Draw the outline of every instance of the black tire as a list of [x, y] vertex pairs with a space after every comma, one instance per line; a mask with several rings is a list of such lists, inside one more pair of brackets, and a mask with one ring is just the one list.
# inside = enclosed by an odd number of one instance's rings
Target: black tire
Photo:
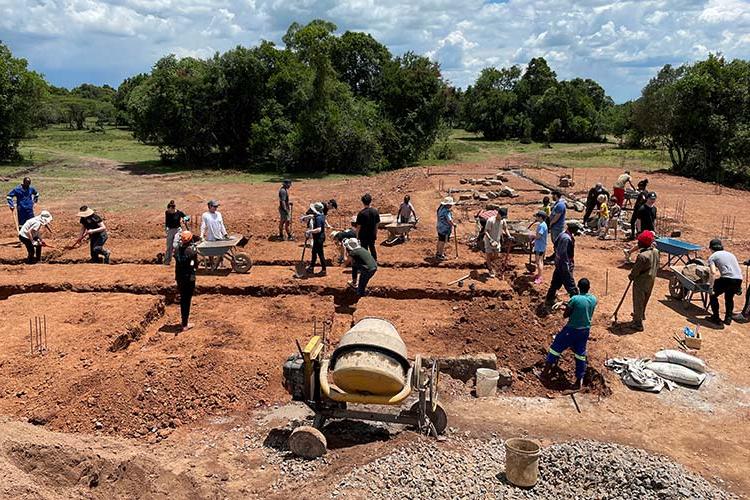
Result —
[[243, 253], [237, 253], [233, 255], [232, 264], [232, 269], [237, 273], [241, 274], [245, 274], [249, 272], [252, 266], [252, 262], [250, 258], [247, 254]]

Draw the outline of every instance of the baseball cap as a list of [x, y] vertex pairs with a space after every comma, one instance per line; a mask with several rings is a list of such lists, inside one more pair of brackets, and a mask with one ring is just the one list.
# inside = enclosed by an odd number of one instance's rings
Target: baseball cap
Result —
[[211, 200], [208, 202], [208, 206], [211, 207], [219, 207], [220, 205], [221, 204], [217, 201], [215, 200]]

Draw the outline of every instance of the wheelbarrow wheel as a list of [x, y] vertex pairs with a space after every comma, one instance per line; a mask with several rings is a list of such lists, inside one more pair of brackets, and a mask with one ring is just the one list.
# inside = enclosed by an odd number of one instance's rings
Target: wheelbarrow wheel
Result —
[[673, 299], [682, 301], [685, 298], [687, 291], [676, 276], [671, 276], [669, 283], [669, 289], [670, 295]]
[[[435, 430], [438, 435], [442, 435], [446, 430], [448, 421], [447, 414], [444, 408], [440, 402], [435, 402], [434, 407], [428, 403], [426, 406], [427, 417], [435, 428]], [[419, 412], [419, 401], [416, 401], [410, 409], [410, 412], [416, 413]]]
[[249, 272], [252, 266], [252, 263], [250, 258], [247, 254], [243, 253], [237, 253], [233, 256], [232, 263], [232, 269], [237, 273], [244, 274]]

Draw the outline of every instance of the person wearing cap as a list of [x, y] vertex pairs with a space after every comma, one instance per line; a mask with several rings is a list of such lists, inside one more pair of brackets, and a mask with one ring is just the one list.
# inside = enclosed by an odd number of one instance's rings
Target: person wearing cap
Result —
[[[655, 226], [657, 214], [657, 209], [655, 205], [657, 198], [657, 194], [654, 192], [649, 192], [646, 196], [646, 201], [638, 210], [636, 217], [636, 223], [635, 232], [636, 236], [642, 232], [647, 230], [655, 233]], [[628, 249], [623, 249], [624, 254], [627, 262], [631, 262], [631, 255], [639, 250], [639, 248], [637, 244]]]
[[7, 194], [7, 202], [12, 214], [16, 210], [17, 216], [18, 229], [27, 221], [34, 216], [34, 206], [39, 200], [39, 194], [35, 188], [31, 185], [31, 178], [25, 177], [20, 185], [17, 186]]
[[645, 204], [649, 193], [648, 188], [649, 179], [642, 179], [637, 186], [638, 194], [635, 200], [630, 221], [631, 226], [630, 233], [630, 240], [635, 239], [636, 235], [636, 221], [638, 212], [641, 206]]
[[356, 220], [357, 236], [361, 246], [369, 251], [374, 259], [377, 261], [377, 251], [376, 246], [378, 226], [380, 222], [380, 216], [377, 209], [371, 207], [372, 197], [369, 193], [365, 193], [361, 198], [362, 203], [364, 207], [357, 215]]
[[570, 300], [562, 305], [564, 309], [563, 317], [568, 319], [567, 323], [558, 334], [556, 334], [548, 351], [542, 376], [548, 379], [551, 374], [552, 368], [557, 365], [563, 352], [569, 348], [573, 351], [575, 359], [575, 389], [581, 389], [587, 366], [587, 347], [593, 315], [597, 302], [597, 298], [589, 292], [590, 288], [590, 281], [583, 277], [575, 288], [581, 292], [571, 296]]
[[635, 191], [635, 187], [632, 183], [632, 178], [629, 170], [627, 170], [618, 177], [614, 184], [613, 195], [617, 202], [620, 207], [623, 207], [625, 199], [625, 191], [626, 185], [630, 185], [630, 187]]
[[344, 241], [350, 238], [356, 238], [356, 229], [355, 224], [357, 223], [353, 220], [351, 223], [351, 228], [346, 230], [336, 231], [331, 231], [331, 236], [336, 243], [336, 246], [338, 250], [338, 258], [337, 260], [338, 264], [342, 264], [345, 260], [345, 249], [343, 245]]
[[208, 210], [202, 214], [200, 233], [200, 239], [208, 241], [217, 241], [229, 238], [224, 224], [222, 215], [218, 210], [220, 203], [214, 200], [208, 201]]
[[294, 237], [291, 231], [292, 213], [291, 215], [293, 203], [290, 202], [289, 193], [289, 188], [291, 187], [292, 181], [288, 179], [284, 179], [278, 193], [279, 203], [279, 214], [280, 218], [278, 239], [284, 241], [284, 231], [286, 231], [287, 239], [293, 241]]
[[106, 227], [101, 217], [92, 209], [85, 205], [80, 207], [79, 211], [77, 215], [82, 228], [79, 237], [74, 246], [78, 246], [85, 238], [89, 239], [91, 262], [97, 263], [103, 262], [108, 265], [110, 261], [110, 252], [103, 247], [108, 239]]
[[653, 245], [655, 239], [655, 235], [652, 231], [644, 230], [638, 235], [637, 240], [639, 252], [632, 269], [629, 274], [629, 278], [632, 282], [633, 319], [629, 326], [636, 331], [644, 331], [643, 322], [645, 319], [645, 313], [655, 282], [659, 268], [659, 261], [660, 257], [659, 252]]
[[510, 241], [511, 236], [507, 224], [508, 209], [505, 207], [498, 208], [497, 215], [492, 216], [486, 221], [483, 239], [483, 246], [485, 255], [486, 265], [489, 272], [489, 277], [494, 278], [496, 275], [494, 267], [494, 262], [499, 256], [502, 251], [504, 242]]
[[355, 237], [344, 240], [343, 244], [348, 256], [345, 265], [351, 265], [352, 271], [352, 280], [346, 284], [357, 291], [357, 295], [361, 297], [367, 295], [366, 289], [369, 282], [377, 270], [377, 263], [373, 256], [365, 249], [361, 247], [359, 242]]
[[315, 214], [310, 221], [311, 227], [305, 231], [306, 240], [312, 237], [313, 241], [311, 262], [307, 269], [308, 274], [312, 274], [318, 258], [320, 259], [321, 270], [319, 276], [326, 276], [326, 263], [324, 254], [324, 250], [326, 223], [326, 217], [324, 213], [324, 205], [319, 202], [310, 206]]
[[183, 225], [186, 230], [188, 230], [187, 223], [190, 219], [181, 211], [176, 209], [176, 205], [174, 200], [169, 200], [165, 213], [166, 251], [164, 255], [164, 265], [170, 265], [172, 256], [174, 252], [175, 245], [178, 240], [177, 235], [182, 231]]
[[573, 276], [575, 247], [575, 240], [574, 235], [579, 234], [580, 228], [575, 222], [570, 222], [566, 224], [566, 230], [559, 235], [554, 245], [555, 250], [554, 254], [555, 264], [551, 283], [545, 299], [545, 305], [552, 306], [555, 302], [557, 292], [563, 285], [571, 298], [579, 293]]
[[536, 229], [532, 236], [533, 250], [535, 258], [536, 272], [534, 278], [534, 284], [541, 284], [543, 280], [543, 269], [544, 257], [546, 253], [548, 228], [546, 223], [547, 215], [544, 211], [540, 210], [534, 214]]
[[604, 188], [602, 183], [598, 182], [595, 186], [590, 189], [587, 195], [586, 206], [586, 210], [584, 214], [583, 221], [584, 226], [588, 228], [588, 224], [590, 217], [597, 205], [597, 199], [602, 194], [609, 198], [609, 192]]
[[741, 295], [743, 277], [738, 261], [735, 255], [725, 250], [721, 239], [712, 239], [709, 244], [709, 249], [713, 252], [708, 259], [710, 271], [710, 282], [711, 286], [710, 301], [711, 315], [705, 319], [720, 326], [722, 322], [719, 313], [719, 297], [724, 294], [725, 311], [723, 324], [731, 325], [734, 309], [734, 295]]
[[175, 265], [175, 277], [178, 290], [180, 296], [181, 326], [183, 332], [193, 327], [189, 320], [192, 299], [196, 284], [196, 272], [198, 265], [197, 252], [197, 248], [194, 242], [194, 236], [190, 231], [186, 230], [179, 234], [177, 246], [174, 251]]
[[437, 221], [436, 226], [438, 238], [435, 257], [438, 261], [446, 259], [445, 252], [445, 248], [446, 242], [448, 242], [453, 229], [456, 226], [453, 220], [452, 208], [455, 204], [455, 203], [452, 197], [448, 196], [443, 199], [440, 204], [437, 211]]
[[41, 235], [41, 230], [44, 226], [49, 229], [49, 225], [52, 221], [52, 216], [49, 211], [43, 210], [40, 215], [26, 220], [18, 231], [18, 236], [20, 241], [26, 248], [28, 256], [26, 262], [29, 264], [35, 264], [41, 260], [43, 241]]

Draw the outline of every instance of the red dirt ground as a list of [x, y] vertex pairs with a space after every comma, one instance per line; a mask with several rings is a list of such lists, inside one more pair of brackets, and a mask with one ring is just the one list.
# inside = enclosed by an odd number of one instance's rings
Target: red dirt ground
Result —
[[[529, 368], [540, 361], [563, 319], [538, 315], [537, 306], [552, 273], [547, 267], [543, 285], [528, 284], [525, 255], [513, 255], [514, 268], [505, 280], [488, 280], [482, 271], [482, 257], [461, 244], [458, 257], [434, 266], [434, 211], [443, 195], [437, 186], [460, 188], [459, 178], [491, 175], [510, 162], [498, 158], [481, 164], [406, 169], [372, 177], [294, 182], [295, 214], [312, 201], [336, 197], [342, 209], [330, 219], [340, 229], [359, 208], [359, 195], [370, 190], [380, 211], [394, 213], [403, 194], [409, 193], [422, 221], [407, 244], [378, 248], [381, 267], [371, 283], [372, 296], [356, 302], [345, 289], [346, 270], [332, 267], [325, 278], [292, 279], [293, 265], [302, 250], [301, 242], [270, 242], [276, 228], [276, 185], [210, 184], [183, 176], [135, 176], [109, 162], [91, 160], [111, 182], [111, 193], [83, 186], [72, 196], [48, 203], [55, 216], [54, 243], [62, 247], [78, 232], [73, 214], [83, 199], [98, 207], [106, 217], [115, 266], [86, 265], [86, 248], [54, 253], [47, 264], [30, 267], [21, 263], [24, 249], [17, 247], [7, 220], [0, 227], [0, 313], [10, 320], [0, 325], [0, 413], [9, 417], [0, 427], [0, 495], [21, 498], [85, 496], [102, 498], [132, 494], [161, 498], [171, 492], [180, 497], [285, 497], [315, 490], [315, 496], [328, 496], [335, 477], [388, 451], [395, 442], [416, 437], [403, 434], [388, 442], [367, 442], [331, 451], [326, 463], [311, 463], [309, 483], [287, 478], [262, 445], [250, 445], [290, 419], [293, 407], [272, 408], [289, 400], [280, 385], [282, 363], [311, 333], [312, 319], [333, 318], [332, 343], [362, 316], [380, 316], [394, 322], [412, 354], [495, 352], [501, 365], [512, 368], [516, 377], [510, 393], [486, 402], [463, 397], [447, 402], [452, 427], [481, 435], [498, 432], [503, 438], [525, 432], [546, 439], [588, 438], [616, 441], [667, 454], [739, 494], [750, 494], [750, 423], [750, 377], [744, 352], [750, 326], [737, 324], [718, 330], [699, 319], [701, 310], [668, 300], [667, 278], [657, 280], [644, 333], [632, 334], [610, 328], [609, 319], [628, 279], [620, 251], [627, 243], [582, 237], [578, 240], [576, 277], [588, 276], [599, 301], [589, 345], [590, 364], [604, 376], [613, 395], [603, 398], [601, 390], [577, 396], [583, 412], [577, 415], [568, 398], [534, 398], [514, 396], [558, 396], [558, 387], [544, 387]], [[196, 329], [175, 336], [180, 309], [175, 305], [172, 269], [150, 264], [163, 247], [161, 224], [166, 198], [174, 198], [187, 213], [196, 214], [219, 192], [229, 231], [254, 235], [246, 249], [256, 264], [248, 275], [199, 276], [193, 313]], [[602, 366], [604, 358], [618, 356], [649, 356], [662, 347], [676, 347], [671, 337], [688, 324], [701, 324], [705, 346], [699, 353], [714, 374], [701, 390], [654, 395], [630, 391]], [[658, 210], [668, 214], [685, 198], [687, 221], [680, 225], [685, 239], [704, 245], [721, 231], [722, 216], [736, 216], [736, 232], [726, 244], [742, 261], [750, 256], [750, 240], [738, 229], [750, 225], [750, 216], [735, 209], [750, 203], [750, 193], [724, 188], [720, 195], [709, 185], [661, 173], [635, 174], [636, 180], [647, 175], [659, 195]], [[520, 197], [499, 202], [509, 205], [511, 219], [527, 218], [542, 195], [537, 184], [506, 173]], [[48, 315], [50, 353], [40, 357], [26, 354], [29, 315]], [[619, 172], [616, 168], [576, 169], [577, 192], [601, 178], [609, 186]], [[478, 207], [456, 210], [462, 242], [473, 230], [473, 214]], [[529, 176], [553, 183], [561, 169], [534, 169], [511, 158]], [[467, 280], [463, 288], [447, 283], [479, 268], [480, 280]], [[132, 342], [114, 353], [108, 349], [122, 333]], [[88, 486], [91, 469], [101, 472], [100, 488]], [[562, 367], [570, 377], [573, 357], [566, 353]], [[627, 297], [619, 316], [627, 321], [631, 305]], [[329, 259], [336, 255], [330, 240], [325, 248]], [[31, 418], [45, 429], [18, 423]], [[138, 473], [117, 475], [121, 467]], [[60, 461], [80, 464], [65, 469]], [[18, 450], [32, 450], [21, 460]], [[46, 474], [61, 480], [39, 480]], [[36, 471], [30, 463], [46, 464]]]

